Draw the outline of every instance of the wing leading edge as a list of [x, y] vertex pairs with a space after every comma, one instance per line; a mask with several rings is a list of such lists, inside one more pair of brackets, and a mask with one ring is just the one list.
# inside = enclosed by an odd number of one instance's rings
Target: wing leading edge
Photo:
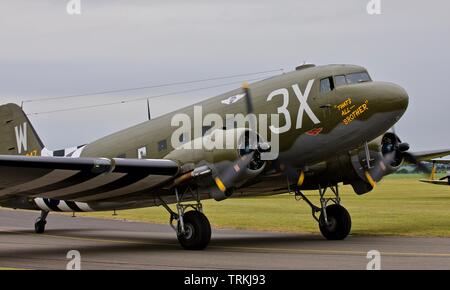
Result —
[[100, 174], [103, 173], [146, 173], [154, 175], [160, 175], [175, 176], [179, 170], [179, 165], [175, 162], [171, 160], [159, 159], [147, 159], [97, 158], [89, 158], [83, 157], [79, 158], [59, 157], [34, 157], [22, 156], [0, 155], [0, 166], [3, 167], [28, 168], [43, 169], [53, 169], [87, 171]]

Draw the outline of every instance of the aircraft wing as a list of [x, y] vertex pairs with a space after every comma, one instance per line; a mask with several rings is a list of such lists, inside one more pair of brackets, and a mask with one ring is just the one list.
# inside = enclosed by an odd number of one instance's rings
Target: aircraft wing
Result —
[[427, 160], [425, 161], [432, 162], [438, 164], [450, 164], [450, 160], [446, 159], [430, 159], [432, 160]]
[[448, 186], [450, 185], [448, 181], [446, 180], [433, 180], [421, 179], [420, 182], [428, 183], [433, 184], [440, 185], [444, 185]]
[[444, 149], [442, 150], [437, 150], [427, 151], [415, 152], [411, 153], [415, 158], [418, 161], [428, 161], [432, 159], [443, 157], [449, 155], [450, 155], [450, 149]]
[[79, 158], [61, 157], [33, 157], [13, 155], [0, 155], [0, 199], [16, 196], [40, 196], [52, 198], [62, 197], [77, 200], [91, 199], [94, 195], [98, 198], [109, 192], [115, 192], [121, 190], [117, 194], [138, 189], [144, 190], [153, 187], [178, 175], [180, 168], [179, 164], [175, 161], [163, 159], [132, 159], [110, 158], [93, 158], [83, 157]]

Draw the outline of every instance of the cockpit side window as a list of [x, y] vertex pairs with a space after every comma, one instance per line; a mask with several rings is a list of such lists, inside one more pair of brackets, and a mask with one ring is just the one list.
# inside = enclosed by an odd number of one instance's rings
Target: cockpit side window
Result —
[[345, 86], [347, 83], [345, 75], [338, 75], [336, 76], [335, 77], [335, 85], [336, 87]]
[[320, 92], [322, 93], [326, 93], [332, 91], [334, 88], [334, 84], [333, 79], [332, 77], [328, 77], [323, 79], [320, 81]]

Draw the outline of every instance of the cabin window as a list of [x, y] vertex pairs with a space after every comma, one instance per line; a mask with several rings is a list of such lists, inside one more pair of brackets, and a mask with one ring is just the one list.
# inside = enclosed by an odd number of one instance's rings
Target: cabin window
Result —
[[202, 136], [208, 135], [206, 134], [210, 132], [207, 132], [213, 127], [211, 126], [203, 126], [202, 129]]
[[327, 77], [329, 78], [322, 79], [320, 82], [320, 92], [322, 93], [326, 93], [332, 91], [334, 88], [333, 78], [331, 77]]
[[368, 73], [366, 72], [363, 72], [359, 73], [354, 73], [346, 75], [346, 78], [347, 84], [354, 84], [371, 81], [371, 79]]
[[53, 156], [56, 157], [64, 157], [65, 155], [65, 151], [64, 149], [62, 150], [53, 151]]
[[345, 86], [347, 84], [346, 77], [343, 75], [337, 75], [339, 76], [335, 76], [335, 85], [336, 87]]
[[167, 140], [162, 140], [158, 142], [158, 151], [163, 151], [167, 149]]
[[189, 138], [190, 140], [190, 134], [189, 132], [185, 132], [181, 134], [180, 133], [179, 140], [180, 144], [184, 144], [190, 141]]

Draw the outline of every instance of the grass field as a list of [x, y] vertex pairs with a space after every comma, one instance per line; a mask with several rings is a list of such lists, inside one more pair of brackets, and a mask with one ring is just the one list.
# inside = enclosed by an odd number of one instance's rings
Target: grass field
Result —
[[[352, 234], [357, 235], [395, 235], [418, 236], [439, 236], [450, 237], [450, 186], [443, 186], [423, 184], [417, 180], [422, 177], [415, 175], [393, 175], [383, 180], [374, 191], [362, 196], [357, 196], [349, 186], [341, 187], [342, 204], [348, 209], [352, 217]], [[318, 232], [317, 223], [312, 219], [310, 208], [302, 201], [296, 201], [293, 195], [286, 194], [276, 196], [252, 198], [240, 198], [230, 199], [220, 202], [209, 200], [204, 202], [204, 211], [213, 226], [223, 228], [247, 229], [269, 231], [296, 232]], [[122, 219], [166, 224], [168, 220], [168, 213], [161, 207], [119, 211], [117, 216], [113, 217], [111, 212], [85, 213], [78, 215], [106, 218]], [[313, 200], [318, 200], [316, 192], [306, 192]]]

